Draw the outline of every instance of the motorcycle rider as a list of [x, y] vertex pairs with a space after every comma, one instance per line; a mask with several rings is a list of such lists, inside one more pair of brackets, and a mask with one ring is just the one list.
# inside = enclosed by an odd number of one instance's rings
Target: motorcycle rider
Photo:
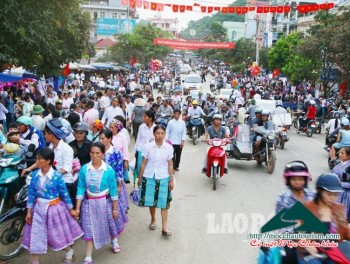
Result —
[[316, 103], [312, 98], [309, 102], [309, 106], [307, 107], [307, 111], [305, 115], [305, 117], [300, 117], [299, 120], [299, 126], [297, 130], [298, 131], [305, 127], [310, 120], [315, 120], [316, 116], [316, 114], [317, 110], [315, 106]]
[[256, 108], [254, 112], [255, 112], [255, 116], [254, 118], [250, 118], [249, 123], [248, 121], [248, 125], [251, 127], [249, 128], [253, 128], [254, 125], [261, 126], [263, 125], [263, 122], [261, 118], [262, 109], [260, 108]]
[[334, 160], [336, 157], [336, 151], [344, 147], [350, 147], [350, 122], [348, 118], [344, 117], [341, 119], [341, 123], [343, 127], [339, 130], [336, 143], [333, 144], [330, 151], [330, 156], [331, 160]]
[[[192, 102], [192, 106], [188, 108], [188, 114], [187, 112], [188, 119], [189, 119], [194, 116], [198, 116], [202, 117], [206, 116], [206, 115], [200, 106], [198, 106], [198, 102], [197, 100], [193, 100]], [[192, 126], [191, 122], [189, 122], [188, 127], [189, 136], [192, 137]], [[204, 126], [202, 124], [200, 128], [200, 134], [199, 132], [200, 136], [204, 130]]]
[[[269, 120], [269, 114], [270, 114], [268, 110], [263, 110], [261, 114], [262, 125], [257, 127], [262, 127], [266, 130], [274, 130], [274, 126], [273, 122]], [[256, 126], [253, 131], [257, 134], [256, 141], [254, 145], [255, 154], [256, 153], [259, 151], [261, 145], [262, 139], [261, 133], [257, 132]]]
[[158, 110], [158, 114], [161, 115], [163, 114], [170, 117], [173, 115], [173, 111], [172, 107], [167, 103], [169, 103], [169, 99], [163, 99], [162, 104], [159, 108]]
[[224, 121], [226, 121], [231, 118], [233, 118], [233, 114], [229, 107], [226, 103], [222, 103], [224, 104], [218, 104], [218, 107], [216, 111], [211, 112], [208, 116], [208, 117], [213, 118], [214, 115], [216, 114], [220, 114], [223, 118]]
[[[181, 98], [180, 91], [176, 91], [178, 90], [174, 91], [174, 93], [171, 98], [172, 104], [175, 106], [180, 105], [181, 101]], [[180, 107], [176, 107], [174, 108], [178, 108]]]
[[[226, 130], [223, 126], [221, 126], [222, 119], [222, 115], [218, 114], [215, 114], [213, 118], [213, 125], [208, 127], [206, 132], [205, 135], [204, 140], [207, 140], [209, 136], [210, 139], [219, 138], [221, 139], [225, 138], [229, 138], [229, 135]], [[207, 157], [209, 148], [208, 148], [205, 156], [203, 164], [202, 173], [206, 173], [207, 161]], [[224, 171], [227, 175], [227, 160], [226, 158]]]
[[256, 101], [253, 99], [250, 100], [250, 105], [247, 110], [246, 113], [247, 114], [249, 115], [249, 119], [253, 119], [253, 118], [255, 115], [255, 110], [259, 107], [256, 105]]
[[283, 107], [283, 102], [281, 100], [277, 100], [275, 104], [276, 108], [272, 110], [271, 115], [271, 116], [276, 115], [283, 115], [287, 114], [287, 110]]
[[340, 117], [340, 113], [336, 111], [336, 112], [333, 113], [333, 118], [330, 120], [329, 121], [326, 126], [326, 129], [328, 132], [330, 134], [338, 128], [340, 127], [341, 122]]

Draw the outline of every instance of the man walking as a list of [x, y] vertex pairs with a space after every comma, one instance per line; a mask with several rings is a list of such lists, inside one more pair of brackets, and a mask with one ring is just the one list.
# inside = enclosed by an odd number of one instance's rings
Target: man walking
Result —
[[179, 172], [179, 167], [181, 156], [182, 151], [184, 144], [186, 136], [186, 126], [184, 121], [180, 119], [181, 110], [179, 109], [175, 109], [174, 112], [174, 117], [173, 119], [169, 121], [166, 131], [166, 140], [169, 140], [173, 145], [174, 150], [173, 161], [174, 170]]

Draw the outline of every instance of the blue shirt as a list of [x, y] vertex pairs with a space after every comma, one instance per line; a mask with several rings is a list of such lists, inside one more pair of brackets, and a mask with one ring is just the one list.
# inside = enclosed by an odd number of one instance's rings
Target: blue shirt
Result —
[[111, 166], [114, 170], [116, 174], [118, 181], [124, 180], [123, 160], [122, 153], [111, 146], [110, 147], [106, 152], [104, 157], [104, 161]]
[[84, 165], [80, 170], [78, 178], [77, 196], [76, 197], [77, 200], [83, 200], [87, 191], [94, 193], [99, 193], [108, 190], [110, 196], [112, 200], [118, 200], [117, 181], [116, 182], [115, 172], [111, 166], [102, 161], [102, 165], [98, 170], [94, 169], [91, 162]]
[[[279, 195], [276, 202], [276, 214], [280, 212], [283, 209], [289, 209], [298, 201], [295, 197], [289, 187], [288, 189]], [[303, 200], [304, 201], [308, 201], [313, 200], [316, 194], [315, 191], [311, 190], [307, 188], [304, 188], [304, 192], [305, 194]]]
[[37, 198], [41, 198], [51, 200], [55, 199], [60, 197], [62, 201], [66, 203], [69, 209], [73, 207], [66, 185], [64, 181], [60, 172], [56, 171], [51, 167], [47, 174], [43, 175], [41, 170], [34, 171], [29, 187], [29, 191], [28, 195], [27, 208], [32, 208]]
[[166, 140], [168, 140], [174, 145], [180, 145], [186, 138], [186, 126], [184, 121], [179, 119], [178, 120], [174, 119], [170, 120], [167, 126], [166, 133]]

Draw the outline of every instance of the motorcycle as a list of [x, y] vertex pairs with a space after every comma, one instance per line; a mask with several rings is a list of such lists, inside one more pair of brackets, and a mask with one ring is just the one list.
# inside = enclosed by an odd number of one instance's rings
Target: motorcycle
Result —
[[285, 143], [289, 140], [287, 136], [287, 128], [286, 126], [282, 126], [278, 132], [276, 136], [278, 146], [279, 144], [280, 146], [281, 147], [279, 148], [284, 149]]
[[30, 180], [32, 179], [30, 173], [26, 178], [26, 183], [16, 195], [15, 200], [16, 205], [4, 214], [0, 216], [0, 260], [8, 260], [16, 257], [21, 254], [22, 250], [22, 240], [25, 223], [25, 217], [27, 212], [26, 207], [28, 196]]
[[316, 117], [315, 124], [315, 129], [314, 133], [317, 134], [321, 134], [321, 132], [323, 124], [323, 118], [321, 117]]
[[158, 115], [155, 122], [157, 125], [161, 125], [166, 128], [168, 123], [171, 118], [171, 116], [164, 113], [160, 113], [162, 114]]
[[207, 144], [211, 146], [208, 151], [207, 161], [206, 176], [212, 179], [213, 186], [213, 190], [216, 190], [217, 180], [224, 175], [225, 171], [226, 155], [225, 150], [223, 147], [230, 143], [230, 139], [224, 138], [225, 139], [216, 138], [214, 139], [204, 140]]
[[301, 127], [298, 129], [297, 130], [297, 134], [304, 133], [308, 136], [306, 137], [312, 137], [313, 133], [314, 134], [316, 126], [315, 124], [315, 120], [313, 119], [309, 120], [308, 119], [307, 125], [305, 127]]
[[275, 168], [276, 163], [275, 144], [275, 132], [273, 131], [266, 130], [262, 127], [258, 127], [256, 132], [262, 135], [262, 143], [259, 150], [254, 154], [253, 147], [253, 142], [250, 137], [250, 129], [249, 125], [244, 124], [240, 124], [235, 127], [234, 135], [234, 139], [230, 142], [232, 143], [226, 147], [227, 158], [232, 158], [238, 160], [249, 160], [256, 159], [258, 164], [266, 163], [267, 169], [267, 173], [272, 174]]
[[189, 121], [192, 127], [191, 140], [192, 138], [193, 145], [196, 145], [198, 140], [202, 134], [202, 128], [201, 130], [203, 124], [202, 123], [202, 118], [199, 116], [196, 115], [191, 117]]

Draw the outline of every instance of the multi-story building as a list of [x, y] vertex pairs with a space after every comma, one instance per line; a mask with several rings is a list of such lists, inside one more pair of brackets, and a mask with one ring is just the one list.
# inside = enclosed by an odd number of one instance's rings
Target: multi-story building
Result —
[[161, 14], [159, 13], [158, 13], [152, 18], [147, 19], [147, 22], [154, 26], [170, 33], [173, 37], [178, 38], [179, 35], [178, 30], [178, 24], [179, 22], [177, 18], [162, 18]]
[[83, 2], [81, 8], [89, 13], [90, 13], [93, 23], [90, 32], [90, 42], [95, 43], [101, 39], [110, 38], [114, 41], [116, 40], [116, 35], [122, 33], [130, 31], [135, 25], [135, 21], [138, 17], [134, 9], [121, 5], [121, 0], [88, 0]]

